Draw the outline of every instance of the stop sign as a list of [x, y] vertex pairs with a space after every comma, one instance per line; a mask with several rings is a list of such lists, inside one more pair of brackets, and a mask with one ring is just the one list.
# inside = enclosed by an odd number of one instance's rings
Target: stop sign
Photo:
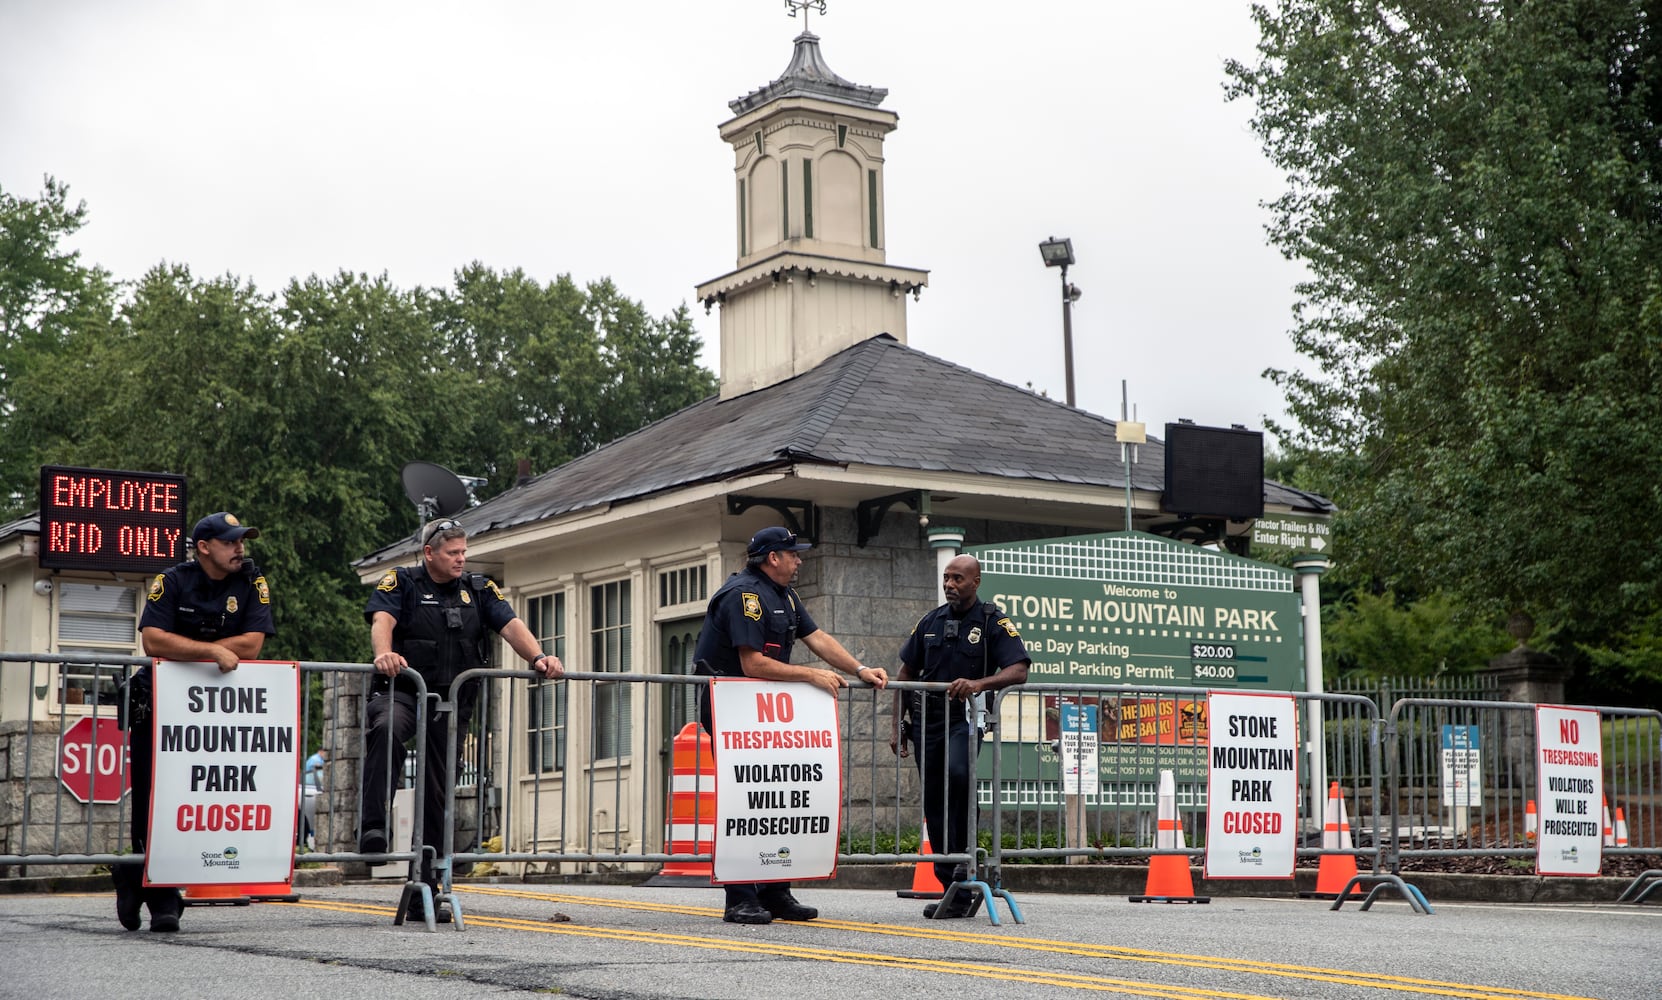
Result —
[[130, 772], [125, 734], [120, 730], [116, 719], [83, 717], [65, 730], [60, 740], [57, 773], [65, 788], [80, 802], [115, 803], [130, 789]]

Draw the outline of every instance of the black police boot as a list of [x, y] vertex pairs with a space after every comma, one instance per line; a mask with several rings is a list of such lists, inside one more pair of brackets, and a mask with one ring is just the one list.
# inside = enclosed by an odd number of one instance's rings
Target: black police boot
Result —
[[358, 844], [359, 852], [365, 854], [386, 854], [388, 844], [385, 832], [378, 829], [364, 830], [360, 835]]
[[806, 921], [816, 919], [819, 913], [816, 908], [803, 905], [786, 889], [763, 893], [759, 896], [762, 907], [775, 919], [798, 921]]
[[142, 882], [142, 875], [138, 866], [134, 865], [112, 865], [111, 875], [116, 895], [116, 909], [119, 921], [126, 930], [138, 930], [142, 925], [142, 908], [144, 901]]
[[183, 899], [179, 889], [171, 887], [151, 887], [144, 891], [144, 900], [150, 911], [150, 928], [152, 932], [178, 932], [183, 909]]
[[746, 900], [729, 907], [725, 910], [723, 920], [727, 922], [756, 925], [770, 924], [774, 917], [772, 913], [757, 902]]

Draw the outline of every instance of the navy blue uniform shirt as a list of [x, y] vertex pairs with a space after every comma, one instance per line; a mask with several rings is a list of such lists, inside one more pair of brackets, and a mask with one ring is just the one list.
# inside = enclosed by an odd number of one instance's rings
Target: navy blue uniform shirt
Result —
[[739, 659], [739, 647], [750, 647], [773, 659], [789, 663], [794, 641], [820, 630], [793, 588], [775, 583], [759, 570], [748, 567], [729, 578], [710, 600], [694, 655], [695, 662], [707, 663], [708, 669], [700, 668], [698, 673], [737, 677], [744, 676]]
[[139, 625], [140, 630], [153, 627], [197, 641], [211, 642], [253, 632], [275, 635], [268, 585], [256, 566], [245, 559], [240, 569], [217, 581], [211, 579], [197, 562], [180, 563], [157, 575], [151, 583]]
[[386, 612], [395, 619], [391, 649], [406, 658], [410, 667], [419, 672], [431, 691], [449, 683], [460, 672], [489, 663], [488, 629], [498, 633], [517, 616], [494, 582], [481, 575], [467, 572], [446, 584], [433, 581], [423, 566], [388, 569], [371, 594], [363, 616], [371, 623], [376, 612]]
[[950, 605], [942, 605], [923, 617], [901, 649], [900, 659], [917, 681], [948, 682], [959, 678], [976, 679], [992, 675], [1007, 666], [1030, 659], [1019, 633], [1007, 615], [997, 605], [979, 601], [962, 616], [954, 614]]

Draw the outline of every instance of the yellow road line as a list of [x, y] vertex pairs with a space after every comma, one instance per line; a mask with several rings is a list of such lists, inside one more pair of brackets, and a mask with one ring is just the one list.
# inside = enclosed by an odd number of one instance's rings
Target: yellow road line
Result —
[[[1026, 984], [1031, 984], [1177, 1000], [1277, 1000], [1268, 996], [1043, 970], [1029, 970], [901, 955], [839, 951], [783, 943], [717, 939], [649, 931], [599, 927], [521, 918], [492, 917], [464, 914], [468, 926], [544, 933], [645, 944], [676, 946], [780, 958], [805, 959], [843, 964], [948, 974]], [[393, 914], [393, 909], [356, 904], [304, 901], [296, 903], [277, 904], [373, 916]]]
[[[957, 942], [979, 946], [1195, 968], [1364, 987], [1399, 992], [1483, 1000], [1586, 1000], [1590, 998], [1338, 969], [1021, 937], [986, 933], [818, 919], [807, 926], [904, 938]], [[871, 953], [863, 954], [782, 944], [764, 944], [658, 932], [602, 928], [580, 924], [552, 924], [534, 919], [479, 916], [463, 911], [468, 925], [544, 932], [918, 970], [1092, 990], [1102, 989], [1148, 996], [1246, 998], [1252, 995], [1202, 990], [1097, 976], [1088, 976]], [[473, 894], [717, 919], [719, 909], [487, 886], [459, 886], [458, 891]], [[356, 908], [342, 904], [350, 912], [390, 913], [383, 908]], [[333, 904], [316, 903], [321, 908], [336, 908]]]
[[[1413, 987], [1417, 992], [1464, 997], [1493, 998], [1527, 998], [1531, 1000], [1590, 1000], [1582, 997], [1365, 972], [1262, 961], [1156, 951], [941, 928], [875, 924], [821, 919], [813, 922], [815, 926], [898, 937], [923, 938], [1014, 949], [1243, 972], [1384, 988]], [[563, 893], [549, 893], [490, 886], [464, 886], [467, 892], [589, 905], [713, 916], [720, 916], [720, 909], [644, 903]]]

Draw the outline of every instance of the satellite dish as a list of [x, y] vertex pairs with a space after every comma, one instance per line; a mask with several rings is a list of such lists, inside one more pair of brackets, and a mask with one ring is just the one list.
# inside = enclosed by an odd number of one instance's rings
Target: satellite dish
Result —
[[416, 506], [423, 523], [432, 518], [453, 516], [468, 507], [469, 491], [462, 479], [442, 466], [430, 462], [413, 461], [402, 466], [401, 477], [406, 494]]

